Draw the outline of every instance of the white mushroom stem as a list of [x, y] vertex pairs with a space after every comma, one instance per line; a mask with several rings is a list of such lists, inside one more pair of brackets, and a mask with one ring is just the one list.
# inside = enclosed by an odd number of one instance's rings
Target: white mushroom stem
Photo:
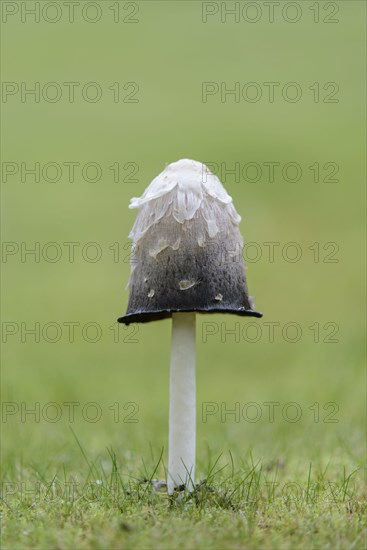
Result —
[[172, 494], [175, 488], [183, 484], [191, 492], [194, 488], [195, 461], [196, 443], [196, 395], [195, 356], [195, 313], [173, 313], [172, 318], [172, 345], [170, 371], [170, 399], [169, 422], [168, 477], [167, 483], [168, 487], [168, 494]]

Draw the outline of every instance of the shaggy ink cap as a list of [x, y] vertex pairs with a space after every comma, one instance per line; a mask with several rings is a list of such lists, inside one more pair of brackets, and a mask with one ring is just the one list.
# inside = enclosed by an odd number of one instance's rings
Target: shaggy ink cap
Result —
[[167, 166], [151, 183], [140, 198], [132, 198], [130, 208], [139, 210], [130, 236], [133, 242], [127, 313], [117, 321], [127, 325], [131, 323], [152, 321], [169, 317], [178, 312], [218, 313], [229, 313], [244, 316], [263, 317], [260, 312], [255, 311], [251, 298], [248, 293], [243, 256], [243, 240], [239, 229], [240, 217], [234, 207], [232, 201], [219, 180], [204, 164], [192, 160], [182, 159]]

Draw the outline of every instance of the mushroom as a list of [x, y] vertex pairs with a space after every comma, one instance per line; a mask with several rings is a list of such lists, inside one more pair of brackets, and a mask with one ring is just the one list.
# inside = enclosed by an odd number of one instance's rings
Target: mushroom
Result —
[[227, 193], [218, 178], [202, 163], [186, 159], [182, 159], [167, 166], [151, 183], [140, 198], [132, 198], [130, 208], [138, 208], [137, 218], [129, 236], [133, 241], [127, 313], [117, 321], [127, 324], [142, 323], [172, 317], [172, 343], [170, 367], [170, 392], [168, 470], [167, 486], [169, 495], [183, 485], [189, 492], [195, 489], [196, 408], [195, 351], [195, 323], [196, 313], [229, 313], [245, 316], [262, 317], [261, 313], [254, 310], [252, 300], [248, 293], [242, 256], [243, 242], [239, 229], [240, 217], [233, 206], [232, 199]]

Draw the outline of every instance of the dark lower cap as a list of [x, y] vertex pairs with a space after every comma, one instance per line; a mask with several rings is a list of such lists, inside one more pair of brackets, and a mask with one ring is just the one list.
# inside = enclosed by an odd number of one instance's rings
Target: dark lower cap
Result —
[[203, 313], [225, 313], [234, 314], [242, 316], [250, 316], [260, 318], [264, 315], [263, 314], [253, 310], [225, 309], [216, 307], [218, 308], [194, 310], [190, 309], [151, 311], [145, 311], [125, 314], [125, 316], [118, 318], [118, 322], [127, 325], [134, 323], [144, 323], [168, 318], [172, 317], [173, 313], [186, 313], [190, 312]]
[[158, 241], [153, 232], [157, 229], [153, 227], [149, 234], [135, 245], [131, 260], [133, 269], [130, 277], [128, 306], [126, 314], [118, 319], [119, 322], [127, 324], [138, 322], [142, 323], [170, 317], [174, 312], [229, 313], [244, 316], [262, 317], [261, 313], [254, 311], [247, 288], [242, 250], [242, 239], [237, 227], [231, 228], [231, 235], [226, 234], [222, 239], [210, 239], [200, 245], [195, 240], [195, 222], [191, 223], [190, 230], [181, 232], [179, 245], [177, 249], [168, 246], [157, 253], [152, 254], [150, 243]]

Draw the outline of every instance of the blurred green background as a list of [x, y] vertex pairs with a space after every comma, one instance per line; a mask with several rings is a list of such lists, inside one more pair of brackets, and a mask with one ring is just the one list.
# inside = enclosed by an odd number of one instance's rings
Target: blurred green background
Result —
[[[278, 16], [269, 24], [265, 9], [258, 23], [220, 21], [220, 13], [202, 21], [202, 2], [143, 1], [129, 4], [120, 1], [120, 22], [113, 22], [112, 2], [97, 2], [102, 11], [101, 20], [91, 25], [76, 11], [74, 23], [68, 23], [65, 9], [59, 22], [21, 20], [19, 12], [2, 24], [2, 81], [33, 84], [59, 83], [64, 94], [54, 104], [17, 93], [2, 100], [3, 162], [17, 163], [19, 172], [2, 183], [2, 242], [30, 248], [54, 242], [63, 250], [60, 260], [53, 262], [20, 254], [3, 255], [2, 308], [2, 400], [14, 403], [16, 413], [3, 419], [3, 464], [10, 480], [19, 462], [49, 473], [60, 463], [78, 472], [83, 460], [68, 425], [72, 426], [90, 460], [106, 456], [106, 447], [113, 447], [124, 464], [134, 466], [167, 446], [170, 325], [168, 320], [139, 326], [136, 332], [116, 326], [116, 318], [125, 312], [129, 271], [127, 242], [136, 212], [127, 210], [130, 197], [139, 195], [167, 163], [183, 158], [227, 165], [271, 162], [299, 164], [303, 175], [298, 182], [285, 181], [278, 169], [273, 184], [268, 181], [265, 168], [259, 181], [251, 182], [228, 175], [221, 178], [243, 220], [241, 228], [246, 242], [257, 242], [262, 254], [258, 261], [248, 261], [248, 285], [264, 318], [256, 321], [261, 330], [259, 341], [253, 343], [222, 332], [254, 321], [227, 316], [198, 316], [197, 400], [198, 404], [198, 463], [203, 472], [209, 457], [230, 450], [240, 459], [252, 448], [255, 457], [270, 461], [282, 458], [301, 466], [312, 462], [359, 465], [364, 445], [364, 280], [365, 59], [363, 55], [365, 6], [363, 2], [337, 2], [339, 23], [325, 24], [326, 4], [320, 1], [320, 22], [315, 24], [310, 2], [299, 2], [303, 16], [293, 25]], [[252, 81], [260, 84], [264, 96], [255, 103], [215, 94], [202, 102], [202, 82], [224, 82], [229, 89]], [[224, 403], [228, 409], [254, 401], [259, 404], [263, 418], [255, 423], [227, 416], [222, 423], [219, 413], [202, 423], [202, 402]], [[73, 183], [69, 181], [66, 167], [56, 183], [28, 176], [21, 182], [21, 164], [78, 162]], [[279, 92], [287, 82], [297, 82], [303, 91], [301, 101], [290, 103]], [[103, 94], [95, 104], [84, 100], [79, 90], [88, 82], [97, 82]], [[293, 423], [282, 418], [282, 406], [295, 401], [302, 410], [302, 419]], [[103, 173], [99, 181], [91, 182], [82, 177], [81, 167], [90, 162], [98, 163]], [[293, 344], [282, 338], [281, 330], [289, 322], [298, 323], [303, 335]], [[296, 262], [285, 261], [281, 252], [288, 242], [297, 242], [303, 256]], [[97, 422], [88, 422], [81, 413], [84, 404], [96, 402], [103, 413]], [[96, 262], [86, 261], [82, 254], [84, 245], [97, 242], [102, 257]], [[96, 322], [102, 335], [94, 344], [83, 338], [82, 327]], [[337, 103], [324, 103], [327, 82], [338, 83]], [[131, 89], [122, 89], [128, 81], [138, 83], [137, 103], [121, 101]], [[51, 344], [55, 331], [41, 335], [46, 323], [55, 323], [63, 329], [60, 340]], [[338, 164], [337, 182], [325, 182], [325, 163]], [[20, 415], [22, 401], [30, 409], [41, 404], [40, 418]], [[137, 423], [126, 422], [129, 402], [138, 404]], [[269, 102], [264, 82], [279, 82], [273, 103]], [[64, 82], [78, 82], [73, 103], [69, 103]], [[218, 323], [218, 333], [202, 341], [207, 322]], [[63, 410], [60, 421], [50, 422], [57, 409], [41, 409], [52, 401]], [[64, 402], [77, 402], [74, 421], [70, 423]], [[23, 331], [40, 322], [40, 342]], [[278, 322], [274, 342], [269, 342], [267, 322]], [[339, 247], [332, 262], [324, 261], [333, 248], [322, 248], [329, 242]], [[76, 242], [74, 263], [69, 261], [66, 242]], [[324, 421], [333, 408], [326, 408], [330, 402], [338, 404], [333, 423]], [[67, 322], [77, 323], [74, 342], [69, 342]], [[315, 103], [310, 85], [320, 82], [320, 101]], [[135, 182], [122, 180], [132, 170], [126, 163], [136, 163]], [[114, 182], [110, 165], [120, 163], [120, 181]], [[269, 261], [267, 242], [278, 242], [273, 261]], [[121, 100], [114, 103], [111, 85], [120, 84]], [[266, 402], [279, 402], [271, 423]], [[320, 163], [320, 182], [315, 182], [310, 166]], [[311, 246], [319, 242], [320, 258], [316, 263]], [[319, 323], [321, 340], [317, 343], [311, 328]], [[336, 326], [335, 343], [323, 342]], [[315, 403], [319, 403], [320, 421], [315, 423]], [[115, 422], [113, 409], [120, 405], [119, 422]], [[136, 24], [122, 21], [131, 12]], [[92, 327], [86, 338], [95, 338]]]

